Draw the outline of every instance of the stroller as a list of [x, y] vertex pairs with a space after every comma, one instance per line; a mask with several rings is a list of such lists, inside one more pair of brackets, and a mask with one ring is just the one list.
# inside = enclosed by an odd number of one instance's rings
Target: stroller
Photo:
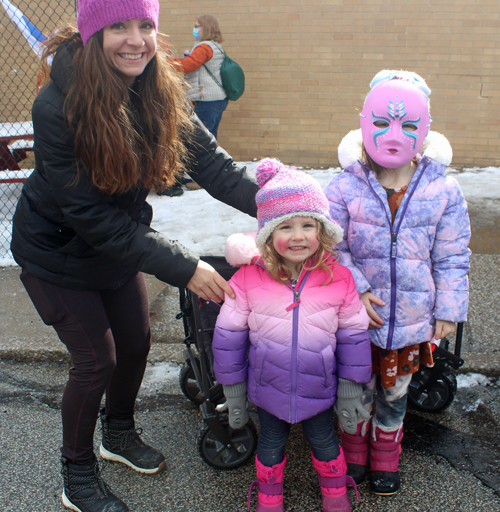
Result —
[[[184, 395], [201, 409], [202, 420], [197, 441], [198, 450], [201, 457], [209, 466], [225, 470], [234, 469], [246, 463], [253, 455], [257, 446], [257, 434], [255, 425], [251, 418], [243, 429], [234, 430], [229, 426], [227, 414], [216, 411], [216, 405], [224, 401], [222, 385], [216, 382], [213, 369], [212, 339], [216, 321], [221, 305], [212, 301], [205, 301], [187, 289], [180, 289], [180, 313], [175, 317], [183, 320], [186, 347], [184, 351], [185, 361], [179, 376], [179, 384]], [[454, 372], [465, 363], [460, 357], [463, 329], [463, 323], [458, 323], [454, 353], [448, 351], [450, 343], [446, 337], [434, 351], [434, 368], [422, 368], [414, 374], [408, 392], [408, 403], [414, 408], [427, 412], [439, 412], [450, 406], [457, 392], [457, 380]], [[202, 259], [214, 267], [227, 281], [238, 269], [229, 265], [223, 257], [202, 257]]]
[[437, 346], [433, 354], [435, 363], [433, 368], [422, 367], [413, 375], [408, 392], [408, 401], [409, 405], [416, 409], [426, 412], [439, 412], [448, 408], [451, 404], [457, 392], [457, 379], [454, 371], [463, 366], [464, 360], [460, 357], [464, 323], [458, 323], [455, 341], [454, 353], [449, 351], [450, 342], [446, 337], [442, 340], [440, 346]]
[[[179, 375], [179, 383], [182, 391], [187, 398], [200, 407], [202, 419], [197, 440], [197, 445], [200, 456], [210, 466], [225, 470], [234, 469], [246, 463], [254, 455], [257, 445], [257, 430], [251, 418], [242, 429], [234, 430], [229, 426], [228, 415], [217, 411], [216, 405], [224, 401], [223, 386], [216, 382], [213, 369], [212, 339], [216, 320], [222, 304], [202, 299], [188, 289], [179, 289], [180, 301], [180, 313], [175, 317], [183, 320], [186, 347], [184, 351], [185, 361]], [[229, 266], [224, 257], [202, 257], [202, 259], [214, 267], [221, 276], [228, 281], [238, 268]]]

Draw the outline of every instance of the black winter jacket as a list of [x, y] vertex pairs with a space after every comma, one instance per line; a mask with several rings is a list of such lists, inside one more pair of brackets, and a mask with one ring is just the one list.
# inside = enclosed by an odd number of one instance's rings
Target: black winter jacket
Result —
[[[82, 172], [77, 181], [77, 165], [74, 154], [74, 141], [63, 111], [64, 101], [73, 73], [71, 46], [58, 50], [52, 65], [51, 80], [40, 92], [34, 103], [32, 111], [34, 130], [35, 169], [25, 184], [14, 215], [11, 250], [18, 264], [36, 277], [63, 287], [82, 290], [119, 288], [138, 271], [154, 275], [159, 279], [174, 286], [183, 287], [189, 282], [196, 269], [198, 258], [183, 246], [150, 228], [152, 208], [146, 201], [149, 189], [137, 189], [124, 194], [107, 195], [98, 191]], [[245, 167], [238, 168], [193, 113], [195, 131], [186, 145], [191, 154], [190, 175], [215, 198], [252, 216], [256, 215], [255, 195], [258, 189], [254, 177], [250, 176]]]

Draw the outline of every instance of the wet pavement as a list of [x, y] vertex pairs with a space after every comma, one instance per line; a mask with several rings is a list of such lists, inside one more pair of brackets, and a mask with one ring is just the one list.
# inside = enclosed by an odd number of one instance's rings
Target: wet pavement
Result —
[[[410, 409], [407, 414], [401, 461], [402, 489], [396, 496], [387, 499], [370, 494], [368, 483], [360, 485], [361, 502], [353, 507], [353, 512], [496, 512], [500, 511], [499, 460], [499, 381], [497, 377], [491, 377], [487, 385], [459, 388], [451, 408], [439, 414], [418, 412]], [[145, 439], [163, 452], [168, 460], [167, 470], [157, 475], [144, 476], [115, 463], [105, 467], [104, 478], [134, 512], [243, 512], [246, 508], [248, 486], [255, 476], [252, 462], [236, 469], [225, 472], [211, 468], [200, 457], [197, 444], [200, 419], [197, 407], [185, 398], [178, 385], [177, 377], [158, 378], [165, 363], [148, 366], [145, 382], [139, 397], [136, 417], [139, 425], [144, 428]], [[28, 364], [4, 360], [0, 365], [0, 508], [4, 512], [26, 512], [31, 511], [60, 512], [64, 510], [60, 502], [61, 480], [59, 474], [58, 450], [60, 445], [60, 402], [68, 368], [67, 363], [41, 362]], [[288, 460], [285, 482], [285, 511], [290, 512], [316, 512], [321, 510], [318, 482], [310, 460], [310, 450], [298, 426], [293, 426], [287, 449]]]

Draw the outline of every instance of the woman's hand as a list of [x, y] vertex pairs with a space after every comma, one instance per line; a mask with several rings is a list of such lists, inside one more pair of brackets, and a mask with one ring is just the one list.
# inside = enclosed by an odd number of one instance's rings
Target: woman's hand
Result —
[[227, 293], [231, 298], [235, 298], [235, 293], [224, 278], [217, 273], [214, 268], [207, 263], [201, 260], [199, 260], [195, 273], [187, 285], [187, 288], [205, 300], [212, 300], [216, 302], [221, 302], [224, 298], [224, 293]]
[[456, 323], [452, 322], [440, 320], [436, 320], [436, 327], [434, 337], [437, 340], [443, 339], [448, 335], [455, 331], [456, 327]]
[[372, 293], [370, 292], [365, 292], [360, 295], [360, 297], [365, 307], [369, 317], [369, 328], [380, 328], [384, 323], [383, 321], [375, 311], [371, 304], [372, 302], [378, 305], [382, 306], [386, 305], [384, 301]]

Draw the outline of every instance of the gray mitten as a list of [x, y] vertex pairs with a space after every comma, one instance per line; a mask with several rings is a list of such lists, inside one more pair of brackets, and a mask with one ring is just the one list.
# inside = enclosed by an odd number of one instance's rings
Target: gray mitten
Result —
[[216, 409], [220, 412], [228, 411], [229, 419], [229, 425], [234, 429], [242, 428], [248, 422], [249, 418], [247, 407], [248, 403], [247, 398], [247, 382], [242, 382], [234, 385], [225, 385], [223, 386], [226, 402], [217, 406]]
[[357, 426], [363, 419], [368, 420], [371, 416], [364, 408], [361, 403], [362, 386], [354, 381], [339, 378], [339, 382], [337, 394], [337, 401], [335, 406], [340, 426], [342, 430], [348, 434], [355, 435], [357, 430]]

